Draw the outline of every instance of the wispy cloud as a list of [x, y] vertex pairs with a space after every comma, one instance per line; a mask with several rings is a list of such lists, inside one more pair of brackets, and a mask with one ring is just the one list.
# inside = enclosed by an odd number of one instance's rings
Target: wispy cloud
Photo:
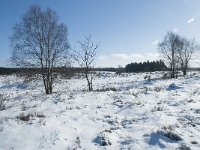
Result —
[[188, 20], [188, 24], [192, 24], [190, 23], [194, 22], [195, 19], [193, 18], [191, 18]]
[[178, 32], [178, 28], [174, 28], [173, 31], [174, 33]]
[[128, 54], [123, 53], [119, 53], [117, 54], [105, 55], [99, 56], [96, 63], [97, 67], [117, 67], [119, 65], [125, 66], [126, 65], [129, 63], [134, 62], [143, 62], [148, 60], [151, 61], [157, 60], [159, 59], [159, 55], [156, 53], [136, 54], [138, 53]]
[[156, 40], [151, 44], [156, 45], [158, 45], [159, 41], [157, 40]]
[[[119, 54], [102, 55], [98, 57], [96, 63], [96, 67], [117, 67], [118, 65], [122, 65], [124, 67], [128, 64], [134, 62], [143, 62], [149, 60], [149, 61], [153, 61], [157, 60], [162, 59], [159, 54], [160, 53], [148, 53], [144, 54], [132, 53], [133, 54], [117, 53]], [[189, 66], [195, 67], [199, 67], [200, 65], [199, 54], [196, 54], [195, 56], [194, 54], [190, 62]]]

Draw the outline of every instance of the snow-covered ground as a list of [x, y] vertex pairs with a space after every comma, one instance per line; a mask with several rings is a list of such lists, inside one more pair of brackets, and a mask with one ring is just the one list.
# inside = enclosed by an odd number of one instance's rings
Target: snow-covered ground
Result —
[[53, 95], [46, 95], [41, 81], [33, 81], [29, 83], [24, 82], [24, 79], [14, 76], [0, 76], [0, 98], [4, 101], [1, 107], [0, 114], [0, 150], [36, 150], [40, 149], [51, 150], [84, 149], [88, 150], [103, 149], [113, 150], [120, 149], [131, 149], [136, 150], [153, 149], [167, 149], [171, 150], [176, 149], [189, 149], [200, 150], [200, 73], [191, 73], [186, 77], [181, 77], [178, 79], [160, 79], [163, 73], [159, 72], [151, 74], [151, 80], [143, 78], [149, 73], [128, 74], [116, 75], [115, 73], [103, 72], [99, 72], [94, 80], [94, 92], [87, 92], [86, 82], [84, 78], [62, 79], [57, 80], [54, 89]]

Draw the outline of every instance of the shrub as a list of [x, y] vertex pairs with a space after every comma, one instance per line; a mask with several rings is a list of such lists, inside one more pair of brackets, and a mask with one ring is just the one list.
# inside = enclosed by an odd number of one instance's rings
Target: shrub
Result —
[[181, 143], [180, 147], [177, 148], [177, 150], [191, 150], [191, 148], [186, 145], [187, 144]]
[[27, 114], [21, 113], [23, 114], [20, 114], [17, 118], [23, 121], [29, 121], [32, 116], [33, 118], [33, 115], [31, 114]]
[[5, 99], [4, 99], [2, 94], [0, 94], [0, 111], [3, 110], [5, 110], [5, 104], [4, 103]]
[[19, 119], [23, 121], [27, 121], [27, 122], [31, 120], [31, 118], [35, 117], [40, 118], [45, 118], [45, 115], [42, 113], [34, 112], [36, 113], [26, 113], [28, 114], [22, 113], [18, 116], [16, 117]]
[[103, 87], [101, 88], [96, 90], [96, 92], [103, 92], [110, 91], [114, 91], [114, 92], [118, 90], [114, 87]]
[[174, 141], [181, 141], [182, 139], [179, 135], [169, 130], [170, 131], [164, 130], [166, 131], [157, 131], [157, 133], [170, 139]]
[[93, 141], [94, 142], [97, 144], [99, 144], [101, 146], [107, 146], [111, 145], [111, 143], [107, 136], [103, 133], [100, 133], [100, 135], [96, 137]]

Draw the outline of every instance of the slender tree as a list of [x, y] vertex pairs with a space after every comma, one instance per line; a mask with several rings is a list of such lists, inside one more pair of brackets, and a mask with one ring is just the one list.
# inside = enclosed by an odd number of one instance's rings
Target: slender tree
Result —
[[59, 19], [57, 15], [54, 11], [49, 8], [43, 11], [38, 5], [33, 5], [23, 17], [19, 23], [15, 25], [13, 33], [11, 37], [11, 42], [13, 47], [13, 51], [11, 60], [18, 66], [23, 67], [31, 67], [40, 68], [46, 94], [51, 94], [52, 92], [54, 78], [53, 74], [54, 68], [60, 65], [64, 65], [64, 59], [68, 58], [69, 50], [69, 45], [67, 37], [67, 26], [61, 23], [59, 23]]
[[191, 60], [192, 56], [193, 55], [195, 51], [199, 49], [199, 45], [197, 43], [193, 38], [193, 40], [189, 40], [185, 38], [182, 38], [183, 45], [182, 49], [178, 49], [178, 51], [180, 62], [181, 69], [183, 73], [183, 75], [186, 75], [187, 73], [188, 68], [190, 60]]
[[168, 64], [170, 68], [171, 72], [171, 77], [173, 78], [177, 77], [178, 68], [180, 67], [180, 61], [178, 52], [182, 50], [183, 48], [183, 41], [182, 41], [180, 36], [179, 35], [172, 32], [168, 32], [165, 36], [163, 41], [158, 45], [159, 51], [162, 56], [166, 61]]
[[93, 75], [92, 68], [94, 67], [94, 63], [99, 45], [96, 43], [92, 42], [91, 35], [87, 36], [85, 36], [84, 40], [80, 42], [79, 42], [81, 49], [81, 50], [77, 52], [77, 56], [75, 58], [78, 62], [81, 67], [83, 67], [85, 76], [87, 81], [88, 89], [90, 91], [94, 90], [93, 89], [93, 85], [92, 80], [93, 82]]

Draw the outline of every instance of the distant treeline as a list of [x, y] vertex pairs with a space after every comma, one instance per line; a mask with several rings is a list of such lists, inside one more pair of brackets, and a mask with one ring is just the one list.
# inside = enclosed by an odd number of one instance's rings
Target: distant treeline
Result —
[[125, 68], [126, 72], [145, 72], [160, 71], [164, 71], [168, 70], [167, 66], [165, 64], [162, 60], [158, 61], [154, 61], [150, 62], [151, 61], [136, 63], [137, 62], [133, 63], [127, 64]]
[[18, 72], [20, 72], [20, 69], [18, 68], [6, 68], [0, 67], [0, 75], [8, 75]]
[[[8, 68], [0, 67], [0, 75], [13, 75], [11, 74], [25, 75], [30, 74], [28, 75], [34, 74], [38, 74], [38, 73], [40, 74], [41, 73], [41, 69], [39, 68]], [[59, 68], [54, 68], [54, 72], [56, 73], [65, 74], [66, 76], [70, 76], [75, 73], [79, 73], [84, 71], [84, 68], [76, 67], [57, 67]], [[120, 69], [118, 68], [110, 67], [112, 68], [92, 68], [92, 71], [105, 71], [116, 72]]]
[[[162, 60], [158, 61], [148, 62], [150, 61], [145, 62], [135, 63], [131, 63], [126, 65], [125, 68], [116, 68], [112, 67], [108, 68], [92, 68], [92, 71], [106, 71], [119, 73], [126, 72], [142, 72], [161, 71], [167, 71], [169, 70]], [[8, 68], [0, 67], [0, 75], [10, 75], [15, 74], [23, 76], [24, 75], [29, 75], [40, 74], [42, 73], [40, 68]], [[66, 76], [67, 77], [73, 76], [75, 73], [79, 73], [84, 72], [84, 68], [76, 67], [68, 67], [70, 68], [64, 67], [60, 67], [58, 68], [54, 68], [54, 73], [58, 73]], [[198, 68], [189, 68], [189, 70], [200, 71], [200, 69]]]
[[[43, 70], [43, 73], [41, 68], [6, 68], [0, 67], [0, 75], [10, 75], [15, 74], [20, 75], [24, 76], [22, 75], [26, 75], [29, 74], [27, 75], [41, 74], [45, 73], [45, 70]], [[61, 67], [57, 67], [59, 68], [54, 68], [54, 71], [52, 72], [64, 74], [69, 73], [79, 72], [81, 70], [78, 68], [71, 68]]]

